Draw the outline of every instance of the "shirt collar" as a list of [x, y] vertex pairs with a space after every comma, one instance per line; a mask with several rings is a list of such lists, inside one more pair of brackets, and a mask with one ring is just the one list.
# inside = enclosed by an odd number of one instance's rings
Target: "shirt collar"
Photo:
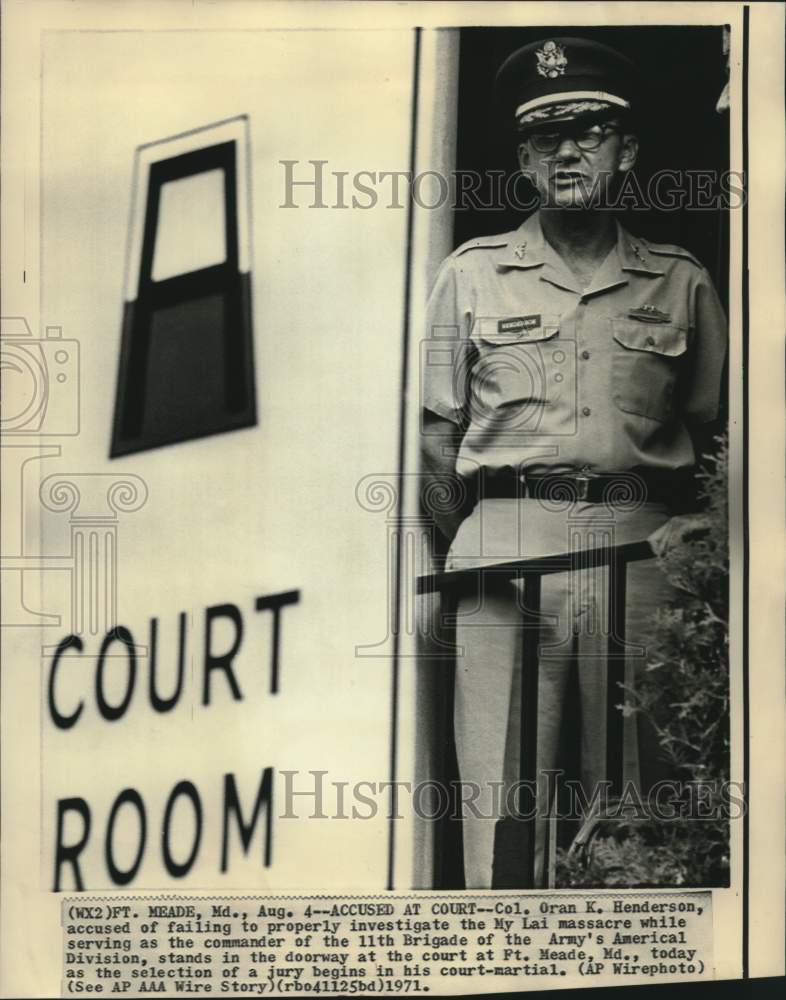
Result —
[[516, 230], [512, 234], [508, 243], [501, 253], [496, 265], [501, 268], [510, 267], [525, 269], [542, 266], [545, 262], [546, 256], [546, 248], [551, 249], [548, 245], [542, 232], [537, 210]]
[[[545, 239], [540, 223], [539, 214], [536, 210], [517, 230], [512, 233], [508, 242], [501, 252], [497, 264], [498, 268], [508, 268], [529, 269], [549, 263], [558, 268], [563, 262]], [[646, 242], [631, 235], [617, 220], [617, 256], [621, 270], [657, 276], [661, 276], [665, 273], [649, 253]]]
[[618, 235], [617, 250], [621, 268], [624, 270], [656, 276], [663, 276], [665, 272], [661, 268], [658, 261], [653, 258], [649, 251], [646, 241], [633, 236], [617, 220], [617, 231]]

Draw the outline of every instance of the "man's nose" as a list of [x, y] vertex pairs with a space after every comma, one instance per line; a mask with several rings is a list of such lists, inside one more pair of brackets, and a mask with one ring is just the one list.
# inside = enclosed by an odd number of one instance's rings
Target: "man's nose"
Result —
[[560, 142], [553, 155], [558, 159], [563, 159], [576, 158], [580, 157], [581, 153], [574, 139], [566, 135]]

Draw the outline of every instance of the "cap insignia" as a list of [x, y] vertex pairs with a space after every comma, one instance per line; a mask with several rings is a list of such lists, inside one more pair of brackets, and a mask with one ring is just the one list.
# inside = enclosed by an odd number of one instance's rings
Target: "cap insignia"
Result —
[[544, 42], [542, 49], [536, 50], [537, 62], [537, 71], [542, 77], [555, 78], [564, 75], [568, 61], [563, 47], [552, 40]]

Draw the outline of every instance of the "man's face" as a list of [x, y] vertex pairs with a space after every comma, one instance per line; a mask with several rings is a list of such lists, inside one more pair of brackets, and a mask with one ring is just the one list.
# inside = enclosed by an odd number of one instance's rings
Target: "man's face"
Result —
[[544, 206], [563, 208], [585, 208], [609, 203], [611, 188], [616, 178], [634, 166], [638, 147], [635, 135], [623, 132], [619, 120], [611, 119], [600, 124], [568, 123], [557, 125], [544, 125], [528, 135], [518, 149], [520, 168], [534, 182]]

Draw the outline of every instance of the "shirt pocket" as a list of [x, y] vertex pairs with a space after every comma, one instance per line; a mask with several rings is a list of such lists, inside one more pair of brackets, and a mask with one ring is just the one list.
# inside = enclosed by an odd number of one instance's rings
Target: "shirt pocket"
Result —
[[674, 413], [677, 382], [688, 345], [687, 328], [672, 324], [651, 324], [625, 319], [613, 319], [612, 323], [615, 346], [612, 363], [612, 375], [614, 400], [619, 409], [662, 422], [668, 421]]
[[469, 395], [472, 421], [477, 425], [494, 425], [497, 430], [534, 431], [538, 429], [544, 412], [549, 406], [554, 386], [554, 356], [560, 357], [559, 346], [560, 317], [551, 313], [523, 317], [479, 319], [474, 334], [477, 351], [471, 374]]

